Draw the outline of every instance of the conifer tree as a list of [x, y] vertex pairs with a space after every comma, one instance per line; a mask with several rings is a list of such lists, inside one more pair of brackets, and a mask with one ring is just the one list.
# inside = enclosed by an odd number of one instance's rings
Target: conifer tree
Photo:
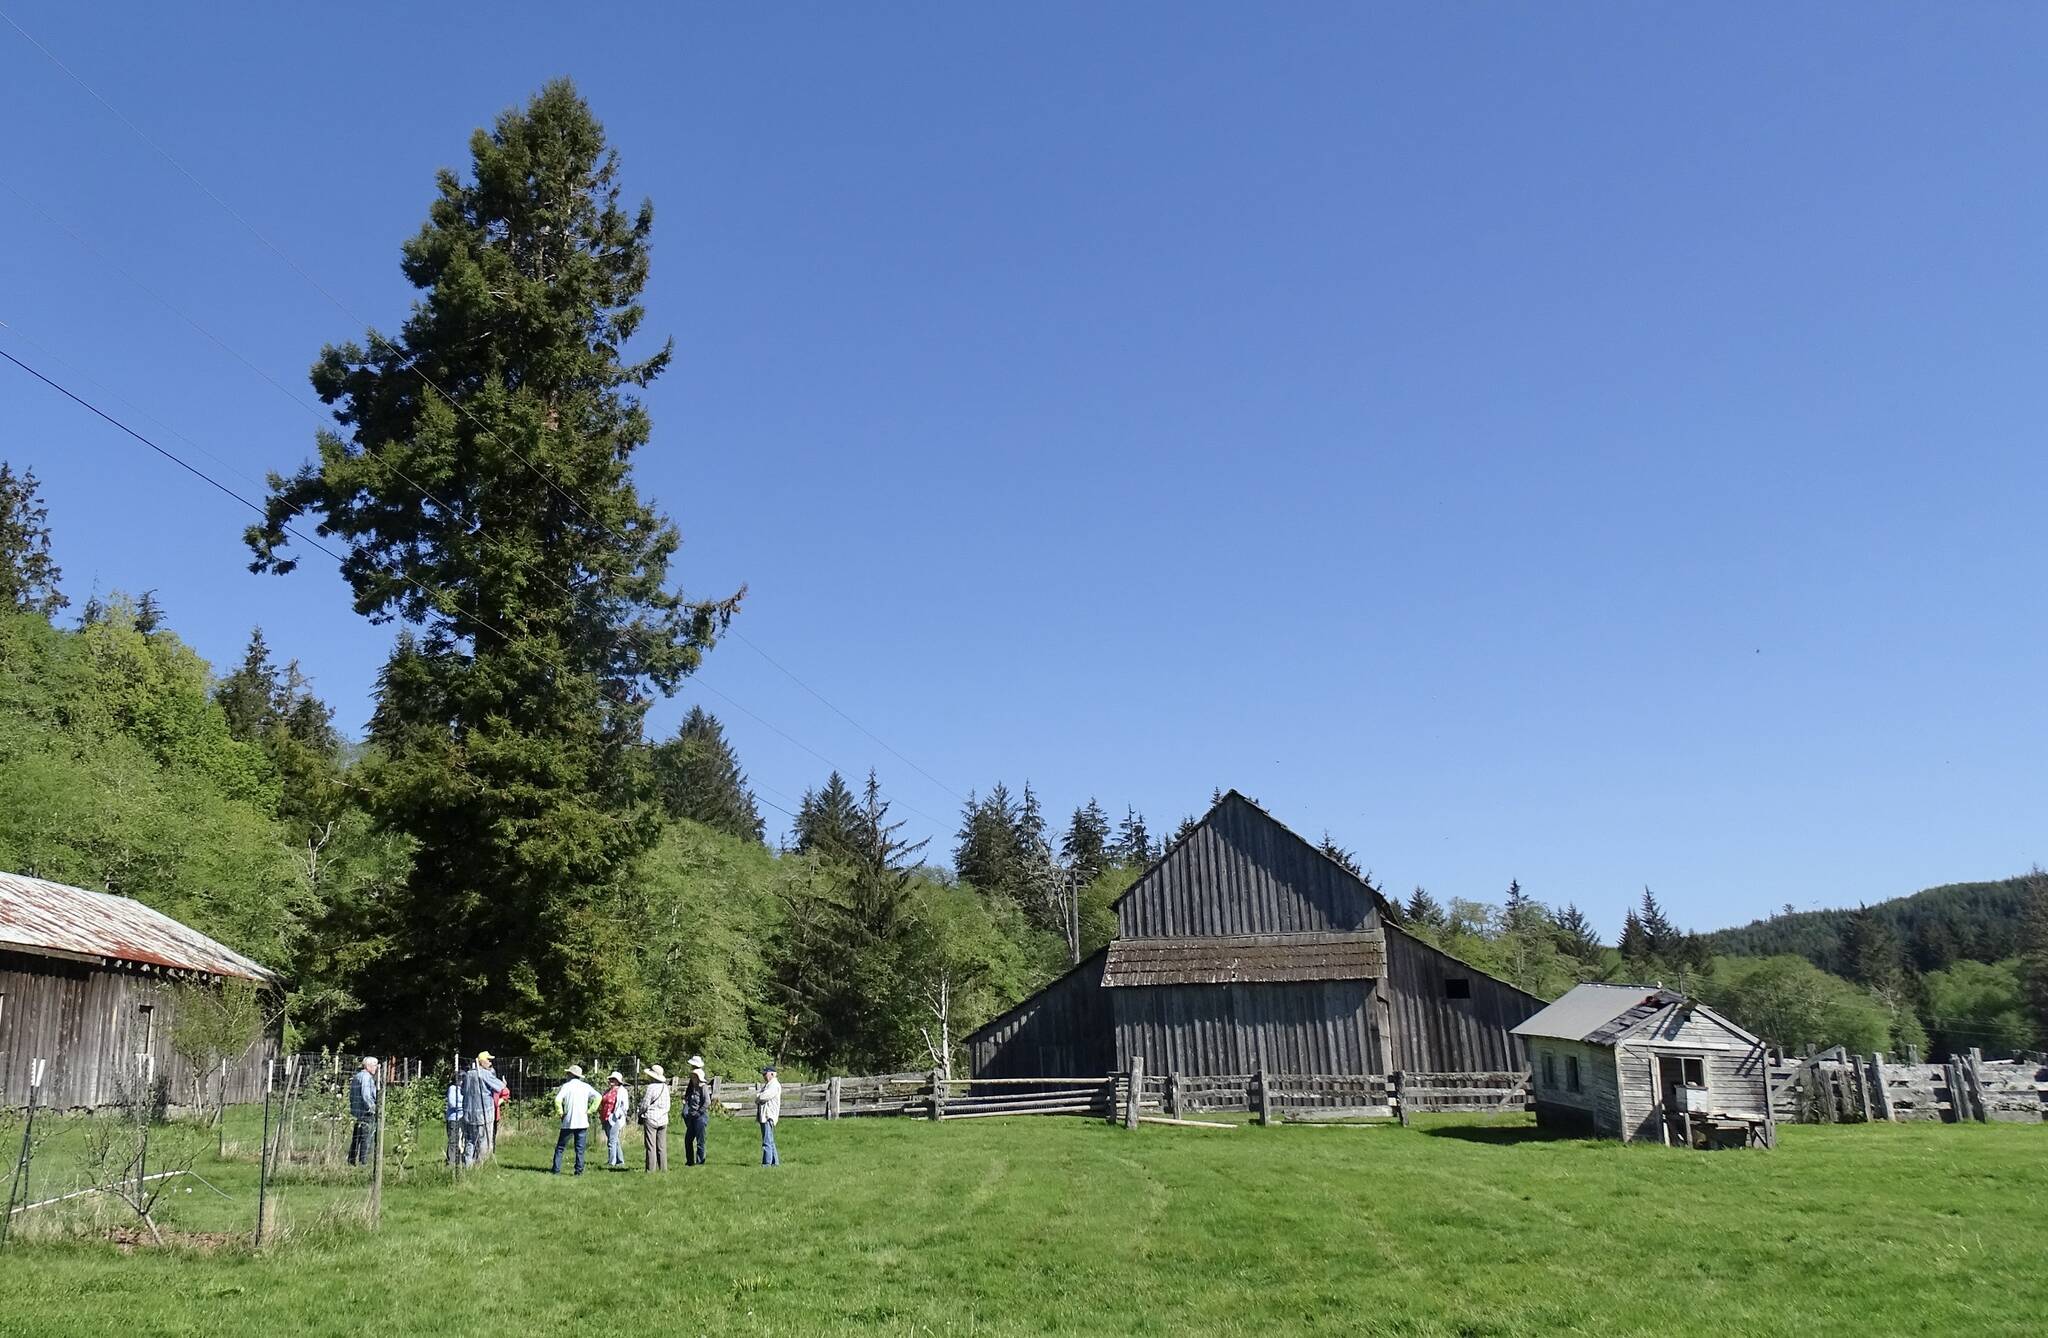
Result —
[[1586, 965], [1598, 965], [1602, 948], [1597, 931], [1591, 920], [1574, 904], [1569, 904], [1555, 918], [1561, 946], [1565, 952]]
[[1635, 910], [1631, 909], [1626, 913], [1623, 928], [1617, 942], [1617, 949], [1624, 962], [1633, 965], [1641, 965], [1653, 956], [1653, 951], [1643, 921]]
[[1067, 831], [1061, 842], [1061, 857], [1075, 880], [1083, 885], [1091, 881], [1110, 863], [1110, 826], [1106, 814], [1092, 796], [1086, 805], [1074, 811]]
[[793, 848], [799, 853], [814, 854], [828, 862], [844, 861], [860, 848], [861, 833], [858, 803], [843, 778], [835, 769], [821, 788], [805, 791], [793, 827]]
[[1141, 867], [1150, 864], [1156, 853], [1144, 820], [1133, 807], [1128, 804], [1126, 816], [1119, 825], [1115, 845], [1116, 863]]
[[50, 538], [46, 510], [33, 469], [16, 474], [5, 461], [0, 461], [0, 612], [33, 612], [50, 619], [70, 602], [57, 588], [63, 574], [50, 555]]
[[235, 738], [247, 742], [258, 741], [275, 720], [274, 701], [278, 691], [278, 674], [260, 625], [253, 629], [242, 661], [235, 671], [221, 679], [214, 689], [214, 700], [223, 710], [230, 732]]
[[955, 850], [955, 871], [958, 878], [985, 895], [996, 898], [1015, 898], [1023, 858], [1018, 842], [1020, 814], [1005, 785], [998, 782], [984, 799], [970, 793], [965, 804]]
[[632, 987], [628, 931], [610, 909], [632, 865], [661, 832], [641, 743], [649, 690], [671, 694], [695, 667], [739, 601], [689, 602], [669, 584], [678, 531], [636, 493], [630, 468], [651, 427], [638, 395], [669, 363], [667, 346], [636, 362], [622, 356], [642, 324], [653, 208], [621, 209], [617, 159], [596, 119], [568, 81], [557, 81], [471, 138], [469, 175], [442, 170], [427, 221], [403, 250], [403, 272], [420, 293], [400, 333], [325, 348], [312, 381], [347, 433], [321, 432], [316, 462], [273, 482], [264, 520], [246, 533], [256, 571], [288, 572], [297, 564], [288, 528], [316, 515], [320, 533], [342, 546], [356, 611], [376, 623], [402, 619], [410, 630], [384, 668], [372, 731], [379, 760], [365, 775], [367, 802], [382, 824], [414, 841], [414, 866], [386, 930], [395, 948], [380, 999], [379, 1040], [587, 1051], [622, 1044], [614, 999]]
[[1169, 844], [1177, 844], [1183, 841], [1199, 827], [1200, 821], [1193, 814], [1184, 817], [1177, 827]]
[[2036, 1028], [2037, 1042], [2048, 1046], [2048, 874], [2036, 866], [2025, 879], [2019, 940], [2019, 971], [2023, 1000]]
[[1362, 875], [1362, 870], [1353, 852], [1338, 845], [1326, 828], [1318, 848], [1321, 853], [1341, 866], [1348, 872], [1356, 876]]
[[1639, 912], [1639, 927], [1642, 933], [1644, 944], [1643, 957], [1660, 957], [1671, 951], [1677, 944], [1679, 934], [1674, 924], [1670, 921], [1647, 885], [1644, 889]]
[[765, 826], [739, 763], [718, 719], [699, 706], [693, 706], [673, 738], [653, 749], [654, 772], [664, 808], [671, 818], [686, 818], [746, 840], [763, 841]]
[[1431, 929], [1442, 929], [1446, 923], [1446, 913], [1442, 905], [1421, 886], [1417, 884], [1403, 908], [1403, 920], [1408, 925]]

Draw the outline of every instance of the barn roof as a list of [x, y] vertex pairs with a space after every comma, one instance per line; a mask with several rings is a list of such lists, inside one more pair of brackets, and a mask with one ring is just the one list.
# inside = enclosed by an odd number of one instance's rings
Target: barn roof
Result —
[[1652, 986], [1581, 984], [1511, 1030], [1518, 1035], [1609, 1044], [1640, 1020], [1671, 1004], [1684, 1001], [1681, 994]]
[[1102, 981], [1105, 986], [1131, 986], [1376, 979], [1386, 974], [1386, 946], [1380, 932], [1358, 932], [1117, 939], [1110, 944]]
[[1200, 821], [1176, 839], [1163, 847], [1160, 854], [1109, 906], [1114, 911], [1168, 863], [1169, 859], [1199, 831], [1215, 824], [1231, 804], [1241, 805], [1305, 852], [1311, 858], [1326, 865], [1343, 878], [1353, 883], [1384, 916], [1398, 922], [1400, 913], [1375, 886], [1330, 856], [1318, 845], [1301, 836], [1256, 802], [1233, 788], [1219, 797]]
[[98, 963], [124, 963], [270, 982], [275, 975], [257, 963], [193, 929], [133, 899], [14, 874], [0, 873], [0, 949]]

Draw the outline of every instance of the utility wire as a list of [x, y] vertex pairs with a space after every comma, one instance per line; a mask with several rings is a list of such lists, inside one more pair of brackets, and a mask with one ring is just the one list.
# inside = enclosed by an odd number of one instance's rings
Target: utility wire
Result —
[[[368, 323], [278, 245], [95, 88], [2, 9], [0, 18], [139, 138], [354, 324], [368, 330]], [[520, 450], [498, 437], [469, 410], [418, 367], [415, 359], [407, 355], [402, 364], [489, 439], [527, 467], [558, 496], [631, 550], [633, 543], [605, 519], [588, 509]], [[961, 793], [897, 750], [741, 633], [728, 629], [750, 648], [866, 736], [951, 796], [964, 799]], [[396, 345], [371, 336], [396, 354], [404, 352]]]

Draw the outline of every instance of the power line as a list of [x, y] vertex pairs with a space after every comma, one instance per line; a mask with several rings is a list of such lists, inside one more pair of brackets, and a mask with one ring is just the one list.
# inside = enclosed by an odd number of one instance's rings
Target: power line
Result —
[[[0, 9], [0, 18], [227, 214], [359, 328], [369, 324], [279, 246], [94, 87], [4, 11]], [[631, 550], [633, 542], [561, 486], [524, 453], [492, 432], [476, 415], [418, 367], [415, 356], [405, 356], [401, 365], [418, 376], [421, 381], [492, 441], [522, 463], [558, 496]], [[956, 799], [964, 796], [881, 738], [736, 629], [726, 629], [790, 679], [893, 756]], [[372, 340], [399, 354], [405, 352], [398, 346], [372, 335]], [[251, 363], [247, 364], [276, 386], [276, 382]], [[221, 342], [202, 328], [209, 338]]]

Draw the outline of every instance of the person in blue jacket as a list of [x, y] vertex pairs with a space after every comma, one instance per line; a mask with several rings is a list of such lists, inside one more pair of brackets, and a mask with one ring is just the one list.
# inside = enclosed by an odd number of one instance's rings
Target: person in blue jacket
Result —
[[375, 1056], [362, 1056], [360, 1067], [349, 1082], [348, 1101], [353, 1124], [347, 1159], [349, 1165], [369, 1164], [375, 1154], [373, 1127], [378, 1107], [378, 1061]]
[[461, 1081], [458, 1075], [448, 1085], [445, 1096], [446, 1152], [446, 1164], [455, 1168], [463, 1163], [463, 1117], [464, 1101]]

